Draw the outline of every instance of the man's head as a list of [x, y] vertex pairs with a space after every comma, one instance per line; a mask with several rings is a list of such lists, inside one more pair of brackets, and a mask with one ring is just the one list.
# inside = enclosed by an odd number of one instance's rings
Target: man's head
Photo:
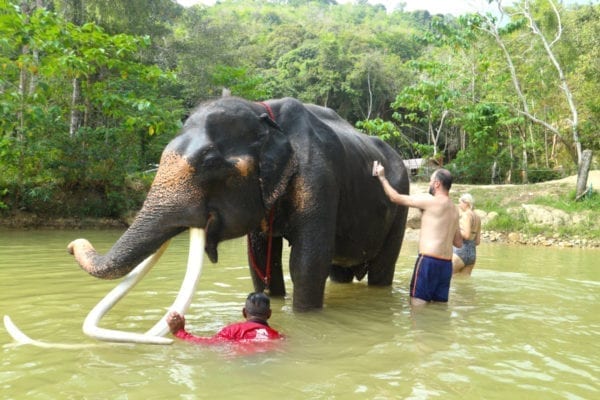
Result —
[[435, 195], [437, 188], [441, 186], [445, 192], [449, 192], [452, 185], [452, 175], [448, 170], [444, 169], [438, 169], [432, 174], [430, 182], [429, 191], [430, 195]]
[[266, 321], [270, 318], [271, 314], [270, 302], [270, 298], [265, 294], [261, 292], [255, 292], [249, 294], [246, 300], [244, 309], [243, 310], [243, 314], [246, 319], [251, 318], [258, 318]]

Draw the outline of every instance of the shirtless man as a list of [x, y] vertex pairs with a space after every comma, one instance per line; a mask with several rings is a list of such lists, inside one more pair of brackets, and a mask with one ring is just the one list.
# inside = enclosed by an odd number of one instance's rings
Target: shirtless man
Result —
[[385, 169], [380, 163], [375, 169], [374, 174], [378, 176], [385, 192], [392, 202], [405, 206], [417, 208], [422, 211], [420, 236], [419, 241], [419, 255], [415, 264], [410, 287], [411, 305], [422, 305], [430, 301], [447, 302], [452, 274], [452, 264], [453, 246], [462, 247], [462, 238], [459, 228], [459, 215], [456, 207], [448, 196], [452, 183], [452, 177], [449, 171], [442, 169], [437, 170], [431, 175], [429, 190], [429, 194], [406, 195], [400, 194], [392, 187], [385, 177]]

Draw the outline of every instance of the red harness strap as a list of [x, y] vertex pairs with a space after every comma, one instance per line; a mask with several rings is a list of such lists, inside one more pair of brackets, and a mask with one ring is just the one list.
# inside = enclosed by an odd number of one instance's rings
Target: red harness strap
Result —
[[264, 283], [267, 289], [269, 287], [271, 276], [271, 265], [272, 243], [273, 224], [274, 216], [274, 208], [272, 208], [269, 215], [268, 238], [267, 257], [266, 262], [265, 271], [264, 275], [259, 267], [258, 267], [252, 247], [250, 236], [248, 234], [248, 252], [250, 260], [251, 266], [254, 271], [257, 275]]
[[274, 121], [275, 121], [275, 116], [273, 111], [271, 107], [265, 102], [259, 102], [266, 110], [270, 118]]
[[[271, 277], [271, 265], [272, 243], [272, 235], [274, 215], [274, 206], [270, 211], [268, 231], [268, 241], [267, 256], [265, 270], [264, 274], [258, 266], [255, 257], [250, 239], [250, 235], [248, 235], [248, 252], [252, 269], [253, 269], [256, 274], [264, 283], [267, 289], [270, 283]], [[271, 120], [275, 123], [275, 116], [273, 111], [271, 107], [265, 102], [257, 102], [265, 108]]]

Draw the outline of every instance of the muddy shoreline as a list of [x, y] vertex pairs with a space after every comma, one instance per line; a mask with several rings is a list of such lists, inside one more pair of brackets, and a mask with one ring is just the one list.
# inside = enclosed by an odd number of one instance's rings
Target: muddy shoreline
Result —
[[[84, 217], [86, 218], [51, 218], [23, 212], [17, 212], [0, 217], [0, 229], [29, 230], [101, 230], [105, 229], [126, 230], [133, 218], [132, 217], [117, 219]], [[453, 185], [452, 191], [454, 194], [468, 192], [476, 188], [484, 189], [499, 202], [513, 196], [521, 205], [529, 203], [533, 198], [547, 195], [552, 192], [556, 192], [563, 196], [575, 185], [576, 175], [559, 180], [530, 185]], [[557, 233], [542, 235], [530, 235], [520, 232], [497, 232], [485, 229], [485, 224], [482, 228], [482, 241], [519, 245], [553, 247], [576, 248], [600, 248], [600, 239], [585, 236], [585, 230], [579, 235], [568, 237], [561, 236]], [[410, 209], [405, 236], [405, 240], [418, 241], [420, 220], [417, 210]], [[600, 187], [600, 170], [590, 171], [588, 183], [594, 188]], [[417, 182], [411, 184], [411, 194], [427, 191], [427, 183]], [[519, 188], [516, 193], [511, 194], [508, 188]], [[576, 213], [580, 218], [585, 218], [584, 213]]]

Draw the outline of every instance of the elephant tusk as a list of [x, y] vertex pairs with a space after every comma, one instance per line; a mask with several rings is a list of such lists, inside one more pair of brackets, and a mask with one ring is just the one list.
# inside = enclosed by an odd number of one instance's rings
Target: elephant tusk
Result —
[[[123, 281], [103, 298], [90, 312], [86, 318], [83, 325], [83, 331], [89, 336], [100, 340], [112, 342], [159, 344], [171, 344], [172, 340], [166, 338], [122, 331], [100, 328], [98, 325], [103, 316], [140, 281], [155, 264], [168, 246], [169, 242], [165, 242], [157, 252], [142, 262], [125, 277]], [[3, 321], [6, 328], [11, 337], [19, 344], [27, 344], [45, 348], [77, 349], [89, 347], [91, 345], [51, 343], [34, 340], [22, 332], [12, 321], [8, 315], [5, 315]]]
[[[168, 240], [156, 252], [141, 263], [126, 276], [123, 281], [105, 296], [90, 312], [84, 321], [83, 328], [84, 333], [91, 337], [102, 341], [128, 343], [155, 344], [171, 344], [173, 340], [163, 337], [169, 330], [166, 320], [168, 313], [152, 328], [144, 334], [101, 328], [97, 325], [107, 312], [115, 306], [147, 273], [157, 262], [169, 245]], [[186, 274], [178, 295], [170, 309], [185, 314], [189, 307], [199, 279], [201, 274], [203, 261], [203, 253], [205, 245], [205, 233], [203, 229], [190, 228], [190, 247]], [[19, 345], [28, 344], [43, 348], [72, 349], [81, 349], [95, 346], [95, 344], [69, 344], [45, 342], [33, 339], [21, 331], [12, 321], [8, 315], [4, 315], [3, 322], [8, 333]]]
[[167, 241], [160, 247], [158, 251], [146, 259], [141, 263], [126, 276], [123, 281], [104, 297], [89, 313], [83, 323], [83, 332], [93, 338], [100, 340], [112, 342], [127, 342], [149, 344], [168, 344], [173, 343], [171, 339], [160, 337], [155, 337], [142, 334], [101, 328], [98, 325], [103, 316], [138, 283], [155, 264], [168, 246], [169, 242]]
[[[123, 281], [105, 296], [89, 313], [84, 321], [83, 328], [84, 333], [91, 337], [102, 341], [128, 343], [155, 344], [171, 344], [174, 340], [163, 337], [169, 330], [166, 320], [168, 313], [152, 328], [144, 334], [102, 328], [97, 325], [108, 311], [114, 307], [147, 273], [157, 262], [169, 245], [168, 240], [156, 252], [141, 263], [126, 276]], [[186, 274], [178, 295], [170, 309], [185, 314], [189, 307], [199, 279], [201, 274], [203, 261], [203, 253], [205, 245], [205, 233], [203, 229], [190, 228], [190, 247]], [[6, 329], [10, 336], [19, 344], [27, 344], [45, 348], [72, 349], [82, 349], [97, 346], [93, 344], [69, 344], [45, 342], [33, 339], [21, 331], [12, 321], [9, 316], [5, 314], [3, 321]]]
[[[205, 242], [206, 235], [204, 229], [194, 228], [190, 228], [190, 242], [187, 268], [185, 276], [178, 294], [173, 304], [170, 309], [184, 315], [189, 307], [202, 271]], [[168, 311], [159, 322], [152, 328], [146, 332], [146, 335], [157, 336], [163, 336], [170, 331], [166, 320]]]
[[[157, 252], [142, 262], [125, 277], [123, 281], [103, 298], [90, 312], [86, 318], [83, 325], [83, 330], [87, 335], [100, 340], [113, 342], [157, 344], [171, 344], [172, 340], [166, 338], [108, 329], [100, 328], [98, 324], [104, 315], [140, 281], [155, 264], [168, 246], [169, 242], [165, 242]], [[3, 321], [6, 329], [9, 334], [18, 344], [27, 344], [44, 348], [77, 349], [85, 348], [94, 346], [95, 345], [51, 343], [40, 341], [31, 338], [21, 331], [12, 321], [8, 315], [5, 315]]]
[[31, 345], [42, 348], [63, 349], [81, 349], [95, 347], [98, 345], [96, 344], [73, 344], [57, 343], [47, 342], [36, 340], [31, 338], [20, 330], [12, 321], [8, 315], [4, 315], [4, 319], [3, 319], [5, 327], [10, 336], [17, 342], [17, 345]]
[[3, 321], [7, 331], [13, 339], [19, 343], [24, 344], [33, 344], [35, 341], [21, 331], [12, 321], [8, 315], [4, 315]]
[[[156, 325], [144, 334], [101, 328], [98, 325], [103, 316], [138, 283], [155, 264], [167, 248], [169, 242], [166, 242], [156, 253], [146, 259], [127, 275], [121, 283], [110, 292], [90, 311], [83, 324], [83, 330], [87, 335], [100, 340], [114, 342], [126, 342], [146, 344], [172, 344], [172, 339], [161, 337], [170, 331], [166, 322], [167, 312]], [[176, 311], [181, 314], [185, 314], [191, 303], [202, 269], [203, 253], [205, 245], [205, 233], [203, 229], [190, 228], [190, 247], [186, 274], [178, 294], [170, 310]]]

